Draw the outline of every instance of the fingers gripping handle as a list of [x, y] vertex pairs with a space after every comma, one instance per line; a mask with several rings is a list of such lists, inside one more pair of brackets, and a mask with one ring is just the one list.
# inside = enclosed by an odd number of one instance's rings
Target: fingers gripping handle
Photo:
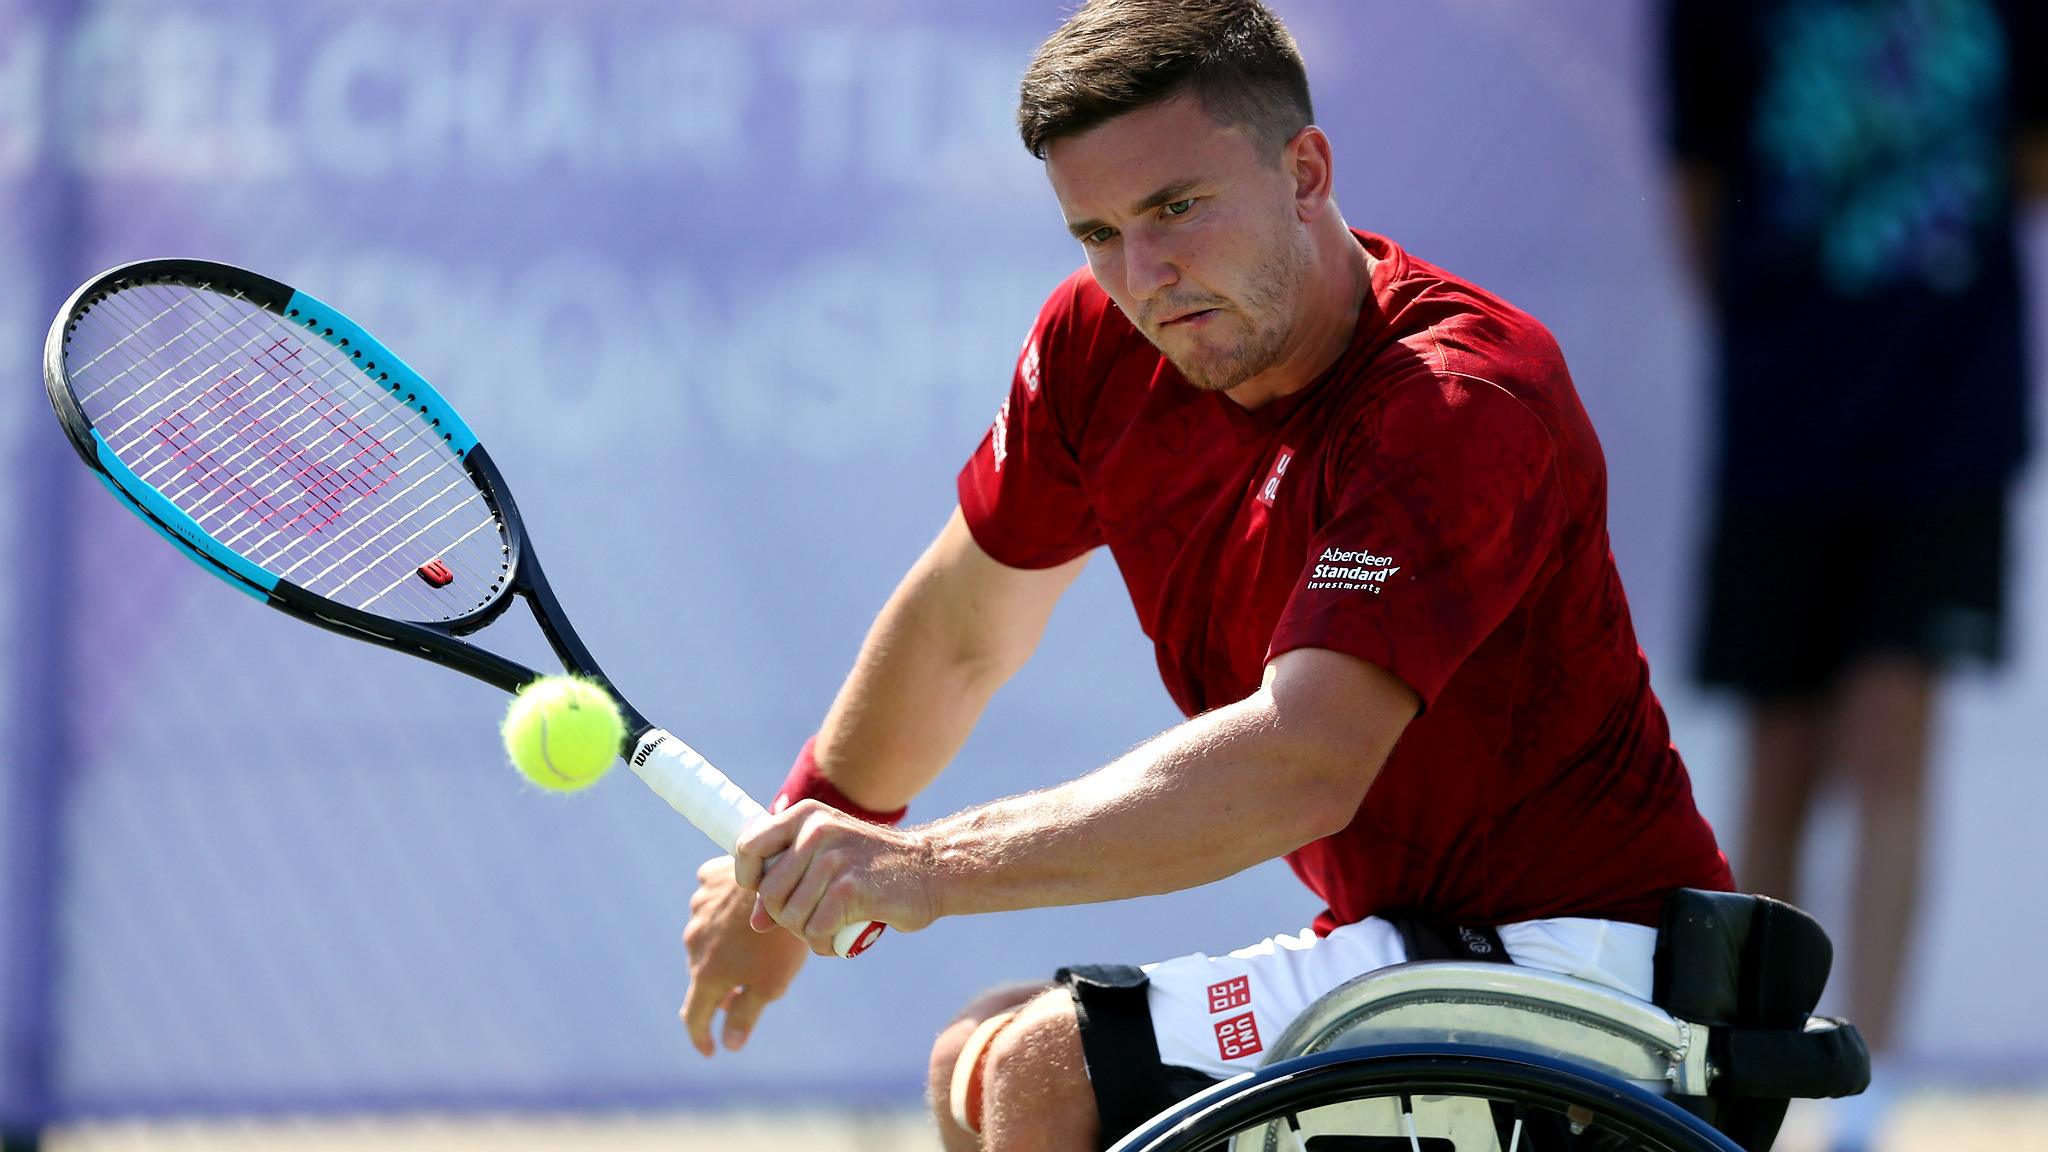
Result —
[[[766, 814], [762, 806], [680, 739], [656, 727], [641, 737], [628, 759], [629, 765], [656, 794], [729, 853], [734, 853], [739, 834], [750, 823]], [[879, 922], [845, 924], [834, 936], [834, 952], [843, 957], [855, 956], [869, 948], [882, 933], [886, 926]]]

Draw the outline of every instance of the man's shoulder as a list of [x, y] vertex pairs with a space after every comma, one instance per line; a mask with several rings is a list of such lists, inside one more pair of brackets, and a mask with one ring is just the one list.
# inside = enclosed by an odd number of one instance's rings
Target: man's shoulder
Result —
[[1523, 380], [1569, 386], [1562, 349], [1549, 329], [1536, 317], [1480, 284], [1405, 253], [1401, 275], [1382, 297], [1391, 339], [1431, 358], [1439, 370], [1464, 373], [1505, 382]]
[[1401, 251], [1398, 273], [1376, 291], [1385, 330], [1366, 369], [1376, 385], [1359, 391], [1361, 430], [1377, 433], [1397, 430], [1409, 436], [1475, 437], [1502, 446], [1516, 441], [1594, 463], [1599, 451], [1556, 338], [1538, 319], [1476, 283]]

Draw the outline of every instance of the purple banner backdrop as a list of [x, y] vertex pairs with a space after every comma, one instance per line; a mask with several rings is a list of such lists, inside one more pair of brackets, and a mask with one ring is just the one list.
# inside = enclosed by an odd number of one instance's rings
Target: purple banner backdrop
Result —
[[[719, 1102], [803, 1097], [912, 1104], [928, 1038], [977, 987], [1075, 962], [1224, 949], [1303, 924], [1316, 907], [1279, 866], [1168, 899], [941, 924], [849, 964], [813, 963], [744, 1053], [700, 1061], [675, 1025], [686, 901], [706, 843], [625, 776], [570, 801], [525, 792], [498, 761], [493, 692], [412, 661], [314, 632], [225, 592], [94, 491], [44, 410], [34, 364], [60, 285], [123, 259], [183, 253], [242, 263], [313, 291], [351, 312], [451, 395], [509, 474], [565, 602], [615, 678], [751, 790], [768, 792], [826, 704], [876, 607], [951, 506], [951, 476], [1002, 399], [1012, 358], [1040, 299], [1080, 258], [1009, 123], [1017, 74], [1060, 10], [1055, 3], [497, 4], [108, 2], [69, 6], [0, 0], [0, 249], [37, 275], [0, 286], [0, 357], [17, 383], [0, 402], [9, 564], [0, 567], [9, 785], [0, 818], [15, 863], [0, 903], [9, 1108], [60, 1113]], [[1616, 549], [1709, 814], [1727, 813], [1728, 716], [1683, 685], [1699, 436], [1699, 330], [1675, 265], [1658, 162], [1648, 7], [1583, 0], [1462, 0], [1432, 5], [1281, 2], [1308, 57], [1348, 216], [1522, 303], [1556, 330], [1607, 446]], [[2038, 1061], [2045, 1009], [1960, 943], [2048, 878], [2016, 822], [2048, 801], [2027, 727], [2047, 699], [2038, 530], [2024, 533], [2021, 661], [2006, 680], [1965, 686], [1947, 740], [1937, 897], [1917, 972], [1913, 1039], [1932, 1056]], [[919, 811], [930, 814], [1083, 772], [1174, 719], [1110, 566], [1099, 562], [1063, 606], [1045, 645]], [[2023, 955], [2048, 946], [2048, 925], [2006, 923]]]

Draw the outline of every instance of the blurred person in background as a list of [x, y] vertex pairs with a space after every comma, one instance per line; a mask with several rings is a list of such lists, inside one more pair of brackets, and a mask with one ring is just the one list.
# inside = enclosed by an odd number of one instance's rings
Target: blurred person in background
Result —
[[[1076, 966], [1040, 983], [990, 990], [941, 1032], [931, 1056], [931, 1102], [948, 1148], [1102, 1147], [1183, 1096], [1250, 1068], [1313, 999], [1362, 972], [1418, 958], [1509, 959], [1650, 998], [1657, 921], [1670, 891], [1732, 884], [1655, 697], [1608, 543], [1605, 460], [1553, 337], [1527, 313], [1345, 221], [1336, 206], [1333, 144], [1315, 124], [1301, 55], [1280, 22], [1253, 0], [1093, 0], [1042, 44], [1023, 80], [1018, 123], [1087, 259], [1042, 305], [993, 426], [958, 477], [959, 508], [877, 617], [850, 675], [766, 818], [743, 833], [735, 856], [706, 865], [692, 903], [685, 1024], [707, 1056], [721, 1010], [727, 1048], [741, 1047], [762, 1011], [843, 923], [876, 918], [912, 930], [945, 916], [1112, 900], [1190, 888], [1283, 856], [1328, 908], [1309, 929], [1220, 955]], [[885, 827], [955, 757], [993, 692], [1028, 659], [1057, 601], [1098, 547], [1112, 553], [1184, 722], [1093, 773], [911, 828]]]
[[[1818, 784], [1834, 772], [1853, 790], [1859, 824], [1851, 905], [1849, 1013], [1877, 1053], [1895, 1045], [1899, 994], [1923, 877], [1928, 754], [1942, 672], [1960, 662], [1995, 663], [2003, 653], [2008, 494], [2026, 451], [2028, 377], [2015, 218], [2026, 197], [2048, 187], [2048, 23], [2039, 0], [1670, 0], [1665, 13], [1668, 133], [1689, 227], [1692, 262], [1716, 314], [1718, 438], [1698, 671], [1709, 685], [1734, 690], [1749, 704], [1744, 846], [1736, 873], [1746, 889], [1796, 899], [1801, 842]], [[1837, 1142], [1851, 1148], [1869, 1139], [1881, 1096], [1844, 1112]]]

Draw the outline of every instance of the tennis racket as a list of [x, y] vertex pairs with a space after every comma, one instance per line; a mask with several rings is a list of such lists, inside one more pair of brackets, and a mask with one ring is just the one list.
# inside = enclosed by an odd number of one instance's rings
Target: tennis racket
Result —
[[[727, 852], [763, 808], [682, 740], [649, 722], [610, 682], [574, 631], [546, 580], [508, 488], [474, 433], [434, 388], [359, 326], [331, 307], [282, 283], [220, 263], [172, 258], [125, 264], [88, 281], [68, 299], [48, 334], [43, 372], [49, 397], [77, 452], [121, 502], [203, 568], [243, 592], [308, 623], [435, 662], [514, 693], [541, 673], [463, 639], [500, 619], [515, 597], [524, 598], [563, 667], [608, 689], [627, 721], [621, 755], [647, 785]], [[858, 955], [884, 931], [879, 922], [845, 925], [833, 942], [840, 956]]]

